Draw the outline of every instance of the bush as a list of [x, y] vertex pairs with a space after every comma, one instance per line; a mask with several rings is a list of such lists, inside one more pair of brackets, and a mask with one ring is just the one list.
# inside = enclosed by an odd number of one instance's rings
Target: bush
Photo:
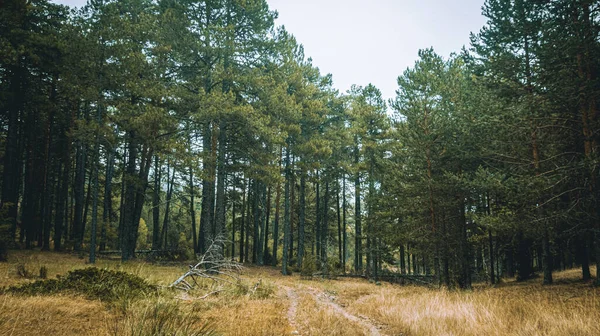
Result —
[[90, 299], [99, 299], [106, 302], [111, 302], [117, 300], [126, 300], [157, 293], [157, 287], [149, 284], [143, 279], [137, 276], [124, 272], [89, 267], [88, 268], [71, 271], [65, 276], [54, 279], [40, 280], [20, 286], [11, 286], [6, 291], [11, 293], [29, 295], [49, 295], [64, 292], [84, 295]]
[[308, 254], [304, 256], [301, 268], [300, 269], [300, 274], [305, 277], [310, 277], [315, 273], [316, 273], [318, 269], [317, 266], [317, 260], [315, 256]]

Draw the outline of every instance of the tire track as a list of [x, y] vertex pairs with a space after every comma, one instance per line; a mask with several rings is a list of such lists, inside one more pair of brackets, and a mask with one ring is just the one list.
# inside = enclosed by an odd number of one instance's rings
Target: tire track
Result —
[[309, 287], [309, 292], [315, 299], [319, 304], [327, 306], [340, 315], [349, 320], [361, 326], [364, 330], [369, 331], [365, 334], [373, 336], [378, 336], [382, 335], [380, 332], [378, 327], [365, 318], [359, 317], [348, 312], [341, 306], [335, 302], [335, 297], [327, 294], [314, 288]]

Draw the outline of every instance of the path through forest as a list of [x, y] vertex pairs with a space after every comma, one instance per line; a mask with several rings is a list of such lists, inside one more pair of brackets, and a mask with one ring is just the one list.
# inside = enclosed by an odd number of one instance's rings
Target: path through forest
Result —
[[293, 330], [292, 334], [297, 335], [304, 335], [302, 328], [302, 321], [298, 320], [299, 293], [305, 295], [311, 296], [318, 305], [314, 308], [324, 309], [354, 323], [363, 329], [364, 335], [377, 336], [382, 335], [380, 328], [374, 324], [368, 319], [362, 316], [357, 316], [349, 312], [342, 306], [336, 302], [336, 296], [314, 287], [301, 288], [297, 286], [294, 288], [287, 286], [282, 286], [289, 302], [289, 307], [287, 313], [288, 320]]

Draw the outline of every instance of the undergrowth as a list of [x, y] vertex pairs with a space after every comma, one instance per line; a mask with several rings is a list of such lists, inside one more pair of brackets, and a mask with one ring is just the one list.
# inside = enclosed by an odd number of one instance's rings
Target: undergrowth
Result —
[[37, 280], [37, 281], [19, 286], [12, 286], [3, 290], [8, 293], [27, 295], [50, 295], [60, 293], [70, 293], [83, 295], [89, 299], [98, 299], [104, 302], [112, 302], [118, 300], [129, 300], [157, 293], [157, 287], [148, 283], [143, 279], [137, 276], [124, 272], [97, 268], [95, 267], [88, 267], [88, 268], [71, 271], [65, 276], [60, 276], [56, 279]]
[[159, 336], [210, 336], [217, 335], [212, 324], [200, 321], [194, 311], [184, 309], [175, 301], [158, 298], [157, 299], [142, 301], [126, 310], [123, 315], [113, 320], [107, 328], [111, 335], [120, 336], [144, 336], [148, 335]]

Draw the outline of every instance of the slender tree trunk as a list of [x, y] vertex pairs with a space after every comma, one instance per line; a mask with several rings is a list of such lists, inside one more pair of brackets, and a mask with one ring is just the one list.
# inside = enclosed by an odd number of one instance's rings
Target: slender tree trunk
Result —
[[[281, 183], [278, 181], [277, 185], [275, 205], [275, 214], [273, 234], [273, 266], [277, 267], [278, 261], [278, 256], [279, 231], [280, 208], [281, 192]], [[280, 151], [280, 158], [282, 155]], [[281, 168], [281, 163], [280, 166]]]
[[[88, 179], [87, 184], [87, 190], [85, 199], [84, 210], [82, 225], [80, 234], [79, 238], [79, 246], [82, 246], [84, 240], [87, 223], [88, 217], [88, 213], [90, 208], [90, 204], [92, 201], [92, 190], [93, 180], [92, 167], [90, 167], [90, 172], [87, 178]], [[92, 166], [95, 153], [92, 153], [91, 157], [88, 153], [89, 164], [85, 164]]]
[[62, 162], [58, 171], [59, 173], [59, 180], [57, 184], [57, 197], [55, 217], [54, 234], [54, 251], [61, 251], [62, 247], [62, 233], [65, 220], [65, 210], [66, 200], [68, 196], [68, 185], [69, 165], [68, 161]]
[[107, 237], [107, 229], [111, 226], [113, 215], [112, 186], [112, 182], [114, 171], [115, 159], [116, 155], [115, 150], [111, 148], [107, 148], [107, 157], [108, 155], [105, 177], [104, 195], [103, 216], [99, 249], [100, 251], [104, 251], [106, 249]]
[[74, 195], [75, 206], [74, 204], [74, 213], [73, 228], [71, 231], [71, 235], [70, 239], [75, 242], [74, 250], [79, 251], [81, 248], [79, 237], [82, 237], [83, 233], [83, 218], [84, 206], [85, 184], [85, 173], [86, 151], [86, 147], [78, 140], [77, 145], [75, 176]]
[[339, 198], [340, 190], [339, 180], [338, 178], [336, 197], [336, 206], [337, 224], [338, 228], [337, 232], [338, 236], [338, 248], [339, 262], [342, 267], [344, 266], [343, 249], [342, 230], [340, 202], [340, 196]]
[[[290, 191], [290, 238], [289, 253], [289, 257], [288, 262], [290, 266], [293, 262], [294, 242], [294, 225], [296, 221], [295, 211], [296, 207], [295, 201], [296, 179], [296, 174], [291, 170]], [[295, 157], [293, 157], [291, 161], [291, 167], [295, 166]]]
[[240, 231], [239, 254], [239, 262], [244, 262], [245, 258], [243, 257], [245, 256], [244, 251], [244, 243], [245, 239], [244, 239], [246, 223], [246, 219], [245, 215], [246, 211], [246, 202], [247, 196], [246, 198], [247, 193], [246, 191], [247, 189], [245, 180], [244, 178], [242, 196], [241, 219]]
[[405, 255], [405, 249], [403, 244], [401, 244], [400, 247], [399, 256], [400, 260], [399, 265], [401, 274], [406, 274]]
[[323, 203], [324, 203], [323, 208], [323, 221], [321, 231], [322, 236], [321, 239], [321, 259], [323, 264], [323, 268], [327, 266], [327, 255], [328, 239], [329, 221], [328, 223], [329, 215], [329, 185], [328, 180], [325, 184], [325, 193]]
[[355, 272], [358, 274], [362, 273], [362, 235], [361, 220], [362, 216], [361, 209], [361, 195], [360, 178], [360, 174], [358, 170], [359, 158], [359, 154], [358, 139], [359, 138], [355, 137], [355, 141], [354, 156], [355, 161], [354, 161], [357, 171], [355, 175], [355, 264]]
[[244, 252], [244, 262], [248, 262], [250, 257], [249, 255], [250, 229], [251, 207], [251, 194], [252, 182], [249, 178], [248, 183], [248, 188], [246, 204], [246, 219], [245, 228], [246, 228]]
[[195, 199], [194, 176], [193, 168], [190, 164], [189, 171], [189, 178], [190, 200], [190, 210], [189, 208], [190, 214], [192, 231], [192, 235], [193, 243], [194, 253], [198, 253], [198, 242], [197, 235], [196, 220]]
[[286, 150], [285, 167], [285, 180], [284, 203], [284, 244], [283, 248], [282, 271], [282, 275], [289, 275], [288, 267], [289, 259], [289, 251], [291, 230], [290, 225], [291, 218], [290, 207], [290, 183], [291, 179], [290, 164], [290, 147], [288, 143]]
[[490, 282], [492, 285], [496, 283], [495, 279], [496, 279], [494, 268], [495, 269], [494, 265], [495, 263], [493, 249], [493, 235], [491, 229], [488, 229], [488, 242], [489, 246], [490, 272]]
[[125, 142], [124, 146], [123, 155], [121, 183], [120, 199], [119, 216], [118, 239], [118, 245], [120, 249], [122, 248], [124, 239], [124, 225], [126, 212], [125, 209], [125, 198], [127, 183], [127, 170], [128, 166], [126, 158], [129, 156], [128, 150], [129, 144]]
[[202, 239], [198, 240], [200, 245], [198, 249], [201, 253], [206, 252], [206, 248], [208, 248], [207, 243], [213, 239], [211, 229], [212, 224], [211, 211], [212, 204], [211, 197], [211, 186], [214, 191], [214, 183], [211, 183], [210, 178], [211, 163], [210, 163], [212, 155], [211, 152], [212, 147], [211, 144], [211, 123], [207, 122], [204, 127], [203, 142], [203, 168], [205, 176], [203, 177], [202, 184], [202, 196], [200, 224], [200, 229], [202, 232]]
[[345, 275], [346, 272], [346, 262], [348, 257], [347, 248], [347, 221], [346, 216], [347, 212], [346, 195], [346, 177], [344, 172], [343, 177], [342, 200], [342, 213], [343, 235], [343, 253], [342, 266]]
[[269, 238], [268, 240], [269, 230], [269, 226], [271, 207], [271, 187], [269, 186], [267, 190], [266, 203], [266, 215], [265, 222], [264, 247], [263, 252], [264, 250], [264, 255], [263, 259], [266, 264], [269, 260], [269, 250], [268, 246]]
[[258, 180], [254, 180], [253, 187], [252, 209], [253, 217], [253, 233], [252, 256], [252, 263], [256, 264], [260, 263], [259, 257], [262, 258], [259, 251], [260, 250], [259, 237], [261, 233], [259, 230], [260, 222], [259, 208], [260, 192], [260, 183]]
[[[302, 268], [305, 251], [305, 233], [306, 211], [306, 170], [303, 165], [300, 178], [299, 203], [299, 224], [298, 232], [299, 230], [298, 239], [298, 268]], [[277, 196], [277, 204], [279, 201], [279, 187], [278, 185]]]
[[266, 193], [266, 186], [264, 183], [260, 183], [259, 190], [260, 194], [259, 199], [257, 203], [259, 204], [258, 211], [258, 218], [259, 222], [258, 226], [260, 232], [258, 236], [258, 247], [257, 251], [258, 263], [260, 265], [265, 265], [265, 258], [264, 260], [265, 253], [263, 248], [267, 239], [265, 227], [265, 213], [266, 199], [265, 201]]
[[406, 258], [407, 262], [406, 267], [407, 265], [407, 270], [406, 274], [411, 274], [411, 255], [410, 244], [407, 244], [406, 247], [406, 253], [407, 257]]
[[171, 178], [167, 182], [167, 187], [166, 204], [164, 217], [163, 224], [162, 234], [163, 246], [166, 249], [170, 248], [168, 241], [168, 230], [170, 222], [170, 214], [172, 195], [174, 186], [175, 172], [175, 167], [170, 168], [170, 163], [168, 163], [167, 168], [167, 179], [169, 179], [169, 174], [171, 171]]
[[153, 223], [152, 246], [153, 250], [161, 250], [161, 237], [160, 214], [160, 198], [162, 174], [161, 163], [157, 154], [154, 158], [155, 163], [154, 172], [154, 183], [152, 205]]
[[319, 173], [317, 169], [316, 176], [316, 204], [315, 202], [316, 208], [315, 234], [317, 260], [321, 262], [321, 250], [322, 252], [321, 245], [321, 218], [322, 220], [321, 209], [320, 188]]
[[[99, 172], [100, 150], [100, 135], [97, 130], [95, 135], [96, 139], [95, 140], [93, 155], [91, 164], [92, 190], [91, 192], [93, 196], [92, 207], [92, 213], [90, 235], [90, 246], [89, 263], [94, 264], [96, 260], [97, 234], [98, 220], [99, 187]], [[102, 110], [100, 105], [97, 109], [96, 121], [100, 126], [102, 117]]]
[[582, 278], [585, 282], [591, 280], [590, 264], [589, 251], [589, 238], [584, 235], [580, 235], [576, 246], [577, 250], [578, 258], [581, 264], [582, 272]]
[[136, 165], [138, 157], [138, 151], [137, 138], [134, 131], [129, 131], [129, 142], [127, 166], [124, 179], [125, 189], [123, 205], [123, 216], [121, 246], [122, 261], [127, 261], [135, 257], [135, 247], [136, 243], [135, 239], [136, 233], [134, 232], [135, 210], [136, 186], [135, 187], [136, 171]]
[[[236, 234], [236, 208], [237, 210], [235, 199], [233, 199], [231, 203], [232, 205], [232, 211], [231, 232], [231, 260], [233, 261], [235, 257], [235, 248], [236, 242], [235, 238]], [[234, 175], [234, 181], [233, 192], [237, 192], [237, 186], [238, 184], [237, 175]]]
[[217, 169], [217, 186], [216, 199], [215, 222], [215, 236], [225, 236], [226, 208], [225, 190], [226, 188], [226, 173], [225, 169], [226, 163], [226, 141], [227, 137], [226, 132], [226, 126], [225, 121], [221, 120], [219, 125], [218, 146]]

